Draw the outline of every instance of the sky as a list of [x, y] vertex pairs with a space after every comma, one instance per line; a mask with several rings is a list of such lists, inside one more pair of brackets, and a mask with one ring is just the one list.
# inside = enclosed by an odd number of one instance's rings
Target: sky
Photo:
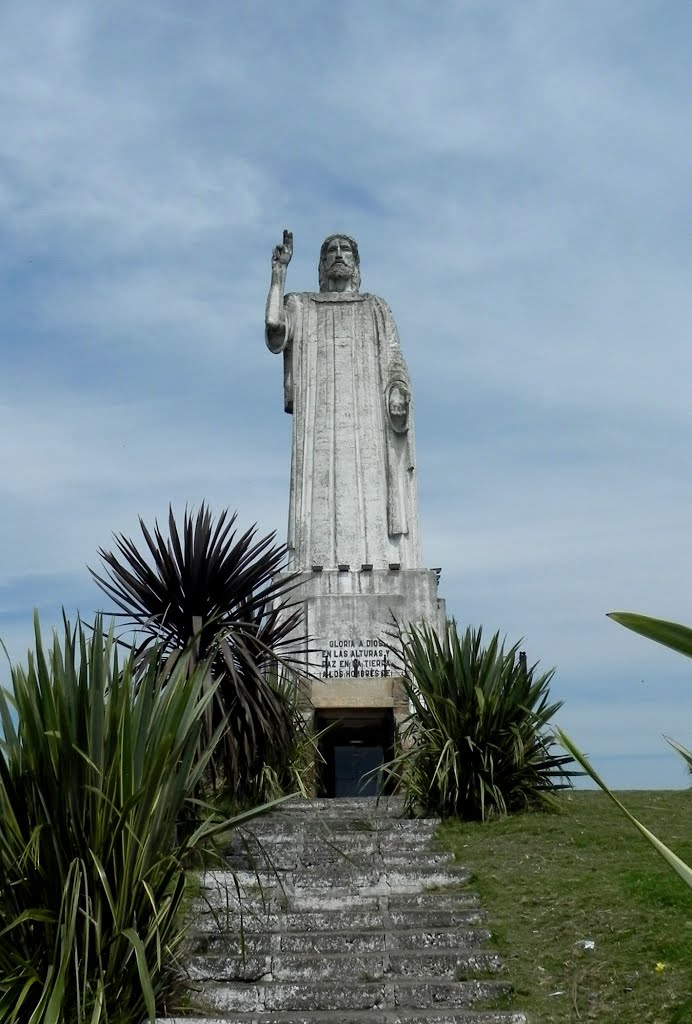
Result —
[[349, 4], [152, 0], [24, 2], [0, 4], [0, 634], [13, 660], [22, 660], [32, 637], [32, 609], [37, 606], [46, 633], [61, 617], [110, 607], [87, 572], [116, 533], [137, 536], [139, 515], [149, 524], [207, 500], [215, 512], [236, 508], [241, 524], [286, 537], [291, 423], [282, 408], [282, 367], [263, 344], [263, 316], [273, 247], [289, 227], [296, 248], [287, 283], [291, 290], [316, 290], [318, 251], [324, 236], [342, 230], [359, 241], [363, 290], [385, 297], [394, 313], [412, 380], [425, 563], [443, 569], [440, 591], [457, 622], [522, 640], [530, 662], [556, 669], [550, 695], [565, 702], [555, 719], [616, 788], [682, 788], [690, 781], [664, 735], [692, 746], [692, 673], [685, 659], [630, 633], [606, 618], [608, 610], [631, 610], [692, 624], [692, 287], [691, 5], [683, 0], [528, 0], [509, 4], [484, 0], [353, 0]]

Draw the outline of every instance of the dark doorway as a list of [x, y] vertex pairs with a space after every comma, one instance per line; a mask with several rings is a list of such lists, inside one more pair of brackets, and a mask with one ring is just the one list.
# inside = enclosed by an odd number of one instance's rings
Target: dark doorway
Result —
[[394, 735], [393, 715], [391, 709], [331, 709], [316, 712], [315, 725], [318, 732], [324, 731], [319, 744], [323, 761], [320, 772], [320, 794], [329, 797], [362, 796], [375, 797], [382, 791], [382, 776], [377, 770], [383, 763], [391, 758]]

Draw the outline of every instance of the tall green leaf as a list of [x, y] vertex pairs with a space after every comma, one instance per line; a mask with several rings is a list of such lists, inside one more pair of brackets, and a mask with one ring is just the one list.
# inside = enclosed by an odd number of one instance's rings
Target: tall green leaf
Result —
[[629, 629], [645, 637], [670, 648], [688, 657], [692, 657], [692, 628], [676, 623], [635, 613], [625, 612], [610, 612], [607, 616]]
[[585, 756], [559, 727], [555, 732], [556, 738], [582, 767], [587, 774], [591, 777], [635, 827], [647, 840], [669, 865], [688, 885], [692, 887], [692, 868], [684, 862], [652, 833], [628, 810], [608, 787]]
[[[692, 657], [692, 630], [683, 625], [635, 613], [621, 612], [609, 613], [609, 618], [647, 638], [666, 646], [688, 657]], [[692, 886], [692, 869], [632, 815], [607, 786], [583, 754], [562, 730], [557, 729], [556, 734], [559, 741], [582, 766], [585, 771], [610, 798], [621, 811], [673, 869], [688, 885]], [[683, 758], [692, 772], [692, 752], [668, 737], [668, 742]]]

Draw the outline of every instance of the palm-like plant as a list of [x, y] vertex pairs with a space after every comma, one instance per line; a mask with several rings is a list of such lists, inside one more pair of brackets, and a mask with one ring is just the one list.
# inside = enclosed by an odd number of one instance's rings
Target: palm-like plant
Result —
[[212, 688], [203, 693], [204, 664], [192, 673], [181, 663], [168, 670], [165, 684], [155, 655], [138, 661], [131, 652], [121, 662], [113, 632], [105, 637], [99, 618], [89, 636], [81, 624], [74, 630], [65, 622], [64, 640], [45, 650], [36, 619], [36, 645], [26, 668], [14, 667], [12, 694], [0, 690], [0, 726], [5, 738], [0, 744], [0, 1019], [7, 1024], [102, 1024], [153, 1019], [171, 984], [176, 952], [184, 936], [180, 912], [185, 889], [185, 867], [196, 849], [233, 824], [241, 824], [253, 814], [220, 823], [209, 818], [183, 836], [177, 827], [186, 803], [192, 799], [217, 735], [200, 758], [197, 747]]
[[482, 646], [482, 630], [467, 629], [461, 638], [452, 619], [441, 636], [429, 626], [411, 627], [402, 638], [405, 688], [413, 711], [405, 726], [399, 753], [386, 769], [401, 782], [409, 809], [479, 820], [540, 803], [550, 803], [553, 791], [570, 786], [570, 773], [563, 767], [571, 758], [551, 753], [553, 738], [547, 725], [562, 702], [549, 703], [548, 694], [553, 671], [537, 675], [537, 664], [528, 668], [517, 643], [506, 652], [497, 632], [486, 647]]
[[114, 602], [124, 623], [138, 631], [137, 654], [155, 647], [174, 662], [183, 656], [191, 667], [201, 660], [209, 664], [209, 680], [216, 683], [203, 728], [203, 747], [221, 723], [226, 722], [222, 740], [211, 759], [212, 773], [228, 783], [242, 802], [257, 799], [256, 783], [265, 765], [280, 767], [292, 747], [294, 723], [291, 706], [272, 682], [270, 669], [278, 660], [289, 659], [296, 643], [290, 639], [301, 622], [301, 611], [290, 603], [289, 595], [295, 584], [291, 575], [278, 575], [285, 562], [286, 546], [274, 544], [274, 534], [257, 539], [255, 526], [238, 535], [235, 516], [223, 511], [216, 521], [204, 502], [195, 516], [186, 509], [180, 533], [170, 508], [167, 537], [156, 523], [152, 533], [140, 519], [145, 546], [143, 552], [125, 535], [115, 535], [116, 553], [100, 549], [105, 575], [90, 570], [97, 583]]

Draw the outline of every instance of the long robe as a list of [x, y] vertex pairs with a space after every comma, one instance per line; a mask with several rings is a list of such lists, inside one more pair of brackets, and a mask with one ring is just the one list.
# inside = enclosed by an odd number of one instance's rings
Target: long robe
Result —
[[405, 569], [421, 567], [420, 537], [412, 411], [409, 406], [406, 430], [393, 431], [385, 404], [393, 378], [410, 387], [394, 321], [387, 303], [375, 296], [350, 292], [291, 293], [285, 297], [285, 336], [268, 335], [267, 342], [273, 352], [284, 352], [284, 390], [286, 411], [294, 415], [288, 537], [290, 564], [294, 569], [308, 569], [317, 564], [329, 569], [345, 564], [357, 571], [364, 563], [380, 569], [397, 562]]

